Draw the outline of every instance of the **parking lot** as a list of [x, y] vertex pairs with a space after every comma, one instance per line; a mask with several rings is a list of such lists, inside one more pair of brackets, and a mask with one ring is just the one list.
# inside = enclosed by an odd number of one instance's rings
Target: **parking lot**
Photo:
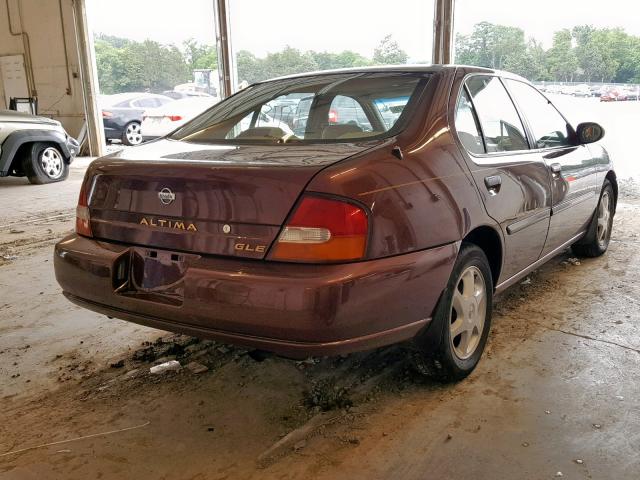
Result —
[[[0, 398], [0, 478], [58, 478], [63, 479], [156, 477], [161, 479], [248, 478], [426, 478], [506, 478], [636, 478], [639, 467], [640, 384], [636, 381], [640, 365], [640, 233], [640, 165], [628, 145], [640, 118], [638, 103], [600, 104], [597, 100], [557, 96], [556, 102], [575, 120], [597, 119], [608, 129], [606, 144], [617, 162], [622, 191], [609, 252], [601, 258], [576, 260], [568, 250], [498, 298], [486, 356], [467, 381], [444, 386], [415, 374], [408, 360], [410, 351], [402, 345], [336, 358], [316, 358], [299, 362], [272, 357], [259, 357], [243, 349], [171, 334], [98, 315], [72, 305], [61, 296], [52, 268], [52, 245], [73, 228], [78, 189], [90, 159], [78, 159], [64, 183], [31, 187], [24, 178], [0, 178], [3, 203], [13, 207], [0, 215]], [[150, 367], [170, 359], [177, 359], [183, 368], [160, 375], [149, 374]]]

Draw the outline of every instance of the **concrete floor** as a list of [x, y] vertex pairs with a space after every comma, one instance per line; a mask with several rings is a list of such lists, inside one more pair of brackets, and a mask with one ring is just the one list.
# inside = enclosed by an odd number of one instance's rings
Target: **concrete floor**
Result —
[[[99, 316], [71, 305], [60, 294], [51, 269], [52, 244], [71, 228], [76, 197], [86, 161], [77, 163], [67, 183], [33, 188], [20, 179], [0, 179], [3, 203], [18, 206], [0, 218], [0, 479], [121, 479], [368, 478], [435, 479], [634, 479], [640, 479], [640, 204], [636, 185], [626, 184], [616, 218], [610, 251], [602, 258], [569, 263], [570, 252], [557, 257], [497, 300], [488, 350], [478, 368], [466, 381], [453, 385], [440, 385], [413, 373], [402, 345], [341, 358], [294, 362], [272, 357], [257, 363], [241, 349], [193, 340]], [[158, 376], [149, 376], [148, 369], [160, 356], [175, 354], [183, 365], [195, 360], [209, 369], [198, 375], [187, 369]]]

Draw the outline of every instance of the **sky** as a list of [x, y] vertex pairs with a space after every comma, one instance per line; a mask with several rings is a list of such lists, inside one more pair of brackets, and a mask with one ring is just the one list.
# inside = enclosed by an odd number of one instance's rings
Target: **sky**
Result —
[[[433, 0], [230, 0], [231, 29], [234, 50], [248, 50], [260, 57], [289, 45], [298, 49], [337, 52], [348, 49], [369, 57], [373, 56], [373, 49], [385, 35], [390, 34], [409, 55], [411, 61], [429, 61], [431, 57], [433, 6]], [[597, 27], [622, 27], [629, 33], [640, 36], [640, 0], [612, 0], [603, 4], [602, 0], [536, 0], [534, 9], [531, 1], [515, 0], [456, 0], [456, 31], [469, 34], [474, 24], [484, 20], [522, 28], [528, 37], [532, 36], [543, 42], [546, 47], [550, 46], [554, 31], [580, 24], [591, 24]], [[149, 39], [179, 45], [188, 38], [194, 38], [202, 43], [214, 44], [213, 0], [89, 0], [89, 14], [93, 31], [138, 40]]]

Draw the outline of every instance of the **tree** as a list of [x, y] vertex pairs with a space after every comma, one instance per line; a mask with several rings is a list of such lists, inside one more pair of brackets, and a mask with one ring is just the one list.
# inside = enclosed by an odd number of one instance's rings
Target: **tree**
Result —
[[185, 60], [190, 70], [192, 71], [196, 69], [217, 69], [217, 52], [214, 46], [198, 44], [197, 40], [191, 38], [183, 42], [183, 49]]
[[267, 78], [271, 78], [291, 74], [300, 73], [318, 70], [318, 66], [313, 57], [308, 52], [302, 53], [297, 49], [287, 46], [282, 51], [274, 53], [269, 53], [263, 61], [263, 68], [262, 72]]
[[100, 89], [103, 94], [112, 94], [124, 91], [122, 83], [126, 76], [126, 71], [127, 67], [124, 63], [120, 50], [104, 40], [98, 39], [95, 42], [95, 50]]
[[472, 34], [468, 36], [458, 35], [456, 49], [458, 63], [482, 66], [497, 69], [504, 69], [508, 66], [517, 70], [524, 70], [529, 61], [523, 29], [493, 24], [489, 22], [482, 22], [475, 25]]
[[355, 52], [346, 51], [338, 53], [309, 51], [303, 53], [296, 49], [288, 46], [280, 52], [270, 53], [264, 58], [259, 58], [246, 50], [242, 50], [237, 53], [236, 60], [239, 82], [245, 81], [252, 83], [283, 75], [306, 72], [314, 70], [324, 70], [354, 67], [370, 65], [372, 61]]
[[100, 89], [102, 93], [117, 93], [131, 91], [146, 91], [159, 92], [173, 88], [177, 84], [183, 83], [191, 79], [191, 73], [183, 54], [176, 46], [172, 45], [167, 46], [151, 40], [140, 42], [108, 36], [98, 36], [95, 43], [96, 59]]
[[620, 63], [614, 79], [617, 82], [625, 82], [640, 83], [640, 37], [635, 37], [629, 36], [628, 39], [625, 54], [620, 59]]
[[548, 53], [547, 58], [550, 72], [553, 78], [564, 81], [572, 81], [576, 75], [578, 70], [578, 62], [572, 47], [572, 32], [568, 29], [564, 29], [559, 31], [555, 32], [552, 46]]
[[[547, 50], [535, 39], [526, 39], [521, 28], [482, 22], [475, 25], [471, 35], [456, 35], [456, 62], [512, 71], [534, 81], [561, 81], [640, 82], [640, 37], [630, 35], [621, 29], [598, 29], [588, 24], [558, 31], [554, 34], [552, 47]], [[95, 42], [96, 57], [101, 93], [113, 93], [146, 90], [160, 92], [191, 80], [193, 69], [217, 69], [217, 55], [214, 46], [200, 44], [192, 38], [184, 42], [181, 49], [149, 40], [142, 42], [106, 35], [97, 35]], [[238, 80], [252, 83], [283, 75], [311, 71], [364, 66], [378, 64], [405, 64], [408, 56], [388, 34], [375, 49], [372, 60], [348, 49], [339, 53], [309, 51], [303, 52], [289, 46], [260, 58], [243, 49], [237, 53]]]
[[402, 64], [406, 63], [408, 59], [408, 55], [405, 51], [401, 49], [396, 41], [392, 39], [392, 35], [389, 34], [383, 38], [379, 44], [374, 50], [373, 63], [376, 64]]
[[149, 39], [142, 42], [136, 42], [125, 49], [126, 53], [135, 69], [137, 76], [138, 84], [146, 90], [158, 92], [172, 88], [176, 85], [191, 80], [192, 75], [182, 53], [175, 45], [165, 46]]
[[243, 50], [239, 50], [236, 56], [236, 62], [239, 82], [246, 81], [250, 84], [267, 79], [264, 72], [263, 60], [258, 58], [250, 52]]
[[346, 50], [340, 53], [320, 52], [311, 51], [307, 52], [314, 60], [320, 70], [325, 70], [341, 68], [346, 68], [364, 66], [370, 65], [372, 61], [355, 52]]

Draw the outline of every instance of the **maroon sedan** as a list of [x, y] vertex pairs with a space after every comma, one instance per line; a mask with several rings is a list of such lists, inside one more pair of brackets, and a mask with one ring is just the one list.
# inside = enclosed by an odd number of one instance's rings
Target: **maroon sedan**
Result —
[[580, 256], [603, 255], [609, 243], [618, 190], [608, 153], [597, 142], [605, 132], [594, 122], [573, 127], [544, 96], [521, 77], [480, 68], [448, 66], [405, 66], [336, 71], [292, 76], [256, 84], [223, 101], [163, 139], [99, 159], [87, 171], [79, 198], [76, 232], [55, 245], [55, 274], [68, 300], [94, 311], [150, 326], [241, 345], [294, 358], [340, 354], [412, 339], [419, 368], [448, 380], [468, 376], [479, 361], [489, 333], [493, 297], [569, 246]]

